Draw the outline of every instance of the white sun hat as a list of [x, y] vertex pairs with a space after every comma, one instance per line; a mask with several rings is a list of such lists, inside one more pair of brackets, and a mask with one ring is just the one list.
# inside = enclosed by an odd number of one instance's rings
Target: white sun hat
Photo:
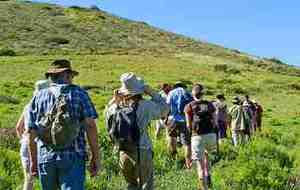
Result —
[[126, 73], [122, 74], [120, 78], [121, 84], [122, 85], [120, 89], [119, 88], [119, 93], [126, 96], [127, 95], [134, 95], [143, 94], [144, 92], [145, 84], [143, 80], [135, 75], [134, 73], [130, 72], [128, 73]]

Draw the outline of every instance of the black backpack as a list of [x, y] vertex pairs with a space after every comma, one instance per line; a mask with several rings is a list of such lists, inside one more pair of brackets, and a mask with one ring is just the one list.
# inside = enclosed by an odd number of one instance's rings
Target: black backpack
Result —
[[191, 107], [193, 113], [192, 132], [195, 134], [199, 135], [213, 133], [215, 132], [215, 129], [213, 123], [213, 118], [212, 114], [213, 114], [210, 109], [209, 106], [214, 106], [210, 103], [212, 102], [204, 101], [197, 102], [199, 101], [194, 101], [189, 104]]
[[128, 151], [135, 151], [137, 147], [138, 149], [140, 136], [139, 128], [137, 122], [137, 115], [136, 113], [138, 105], [137, 104], [130, 107], [118, 107], [115, 113], [110, 116], [107, 121], [107, 129], [110, 137], [114, 144], [118, 146], [119, 150]]

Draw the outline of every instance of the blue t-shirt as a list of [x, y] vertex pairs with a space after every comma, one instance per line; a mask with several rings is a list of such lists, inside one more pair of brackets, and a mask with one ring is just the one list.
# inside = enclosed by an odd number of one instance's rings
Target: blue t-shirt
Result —
[[180, 122], [185, 122], [186, 118], [185, 120], [184, 109], [185, 105], [187, 105], [191, 100], [192, 102], [192, 97], [190, 93], [188, 92], [183, 88], [179, 87], [179, 88], [174, 89], [168, 93], [167, 102], [169, 104], [170, 108], [170, 115], [175, 121]]

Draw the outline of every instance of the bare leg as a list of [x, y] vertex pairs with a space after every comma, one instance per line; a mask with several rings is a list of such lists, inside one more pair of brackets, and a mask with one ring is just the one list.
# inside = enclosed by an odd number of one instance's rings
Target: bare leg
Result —
[[175, 158], [177, 153], [177, 147], [176, 149], [177, 142], [177, 138], [175, 137], [168, 137], [168, 144], [169, 150], [171, 154], [172, 158]]
[[192, 166], [191, 153], [191, 145], [185, 145], [185, 154], [186, 162], [186, 166], [189, 170]]
[[25, 170], [27, 169], [24, 169], [24, 183], [23, 190], [33, 190], [33, 182], [34, 182], [33, 178], [30, 174], [30, 173]]
[[203, 177], [202, 162], [201, 160], [197, 160], [196, 162], [197, 168], [198, 181], [199, 185], [199, 190], [203, 190], [204, 188]]

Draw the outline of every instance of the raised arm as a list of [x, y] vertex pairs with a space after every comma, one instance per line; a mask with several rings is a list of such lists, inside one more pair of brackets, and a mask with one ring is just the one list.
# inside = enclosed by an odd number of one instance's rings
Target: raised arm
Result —
[[152, 103], [147, 106], [151, 107], [148, 114], [150, 114], [153, 120], [154, 119], [159, 119], [165, 117], [167, 117], [169, 112], [169, 107], [168, 105], [162, 97], [156, 92], [151, 88], [148, 86], [146, 86], [145, 89], [145, 94], [149, 95], [152, 99], [151, 100]]

